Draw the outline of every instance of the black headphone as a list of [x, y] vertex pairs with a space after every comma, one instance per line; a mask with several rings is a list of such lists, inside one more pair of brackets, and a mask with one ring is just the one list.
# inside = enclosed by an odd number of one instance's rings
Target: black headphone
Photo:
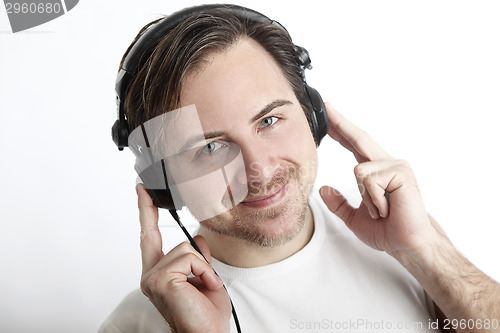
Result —
[[[160, 20], [148, 27], [131, 48], [125, 58], [117, 76], [115, 88], [118, 113], [118, 117], [112, 128], [112, 137], [119, 150], [128, 147], [128, 142], [130, 131], [127, 122], [124, 107], [124, 102], [131, 84], [139, 70], [147, 59], [145, 52], [151, 52], [151, 45], [161, 38], [187, 18], [210, 10], [219, 9], [229, 10], [239, 17], [252, 22], [272, 24], [277, 26], [286, 31], [282, 25], [258, 12], [247, 8], [235, 5], [227, 5], [213, 4], [186, 8]], [[325, 105], [318, 91], [307, 84], [305, 80], [305, 69], [312, 68], [308, 51], [302, 47], [294, 45], [296, 61], [301, 70], [300, 74], [304, 83], [304, 88], [309, 100], [312, 110], [310, 115], [311, 129], [316, 144], [318, 147], [322, 139], [328, 133], [328, 119]], [[161, 164], [154, 165], [142, 171], [139, 175], [157, 207], [170, 209], [181, 209], [182, 203], [175, 205], [167, 180], [168, 172], [162, 159]], [[147, 184], [158, 184], [158, 178], [162, 178], [165, 188], [157, 189]]]

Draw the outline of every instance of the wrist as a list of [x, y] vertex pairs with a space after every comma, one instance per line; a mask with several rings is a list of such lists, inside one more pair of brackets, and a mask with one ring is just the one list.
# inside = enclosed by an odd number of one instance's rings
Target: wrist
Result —
[[434, 230], [426, 236], [424, 240], [420, 241], [412, 247], [393, 251], [388, 253], [393, 257], [415, 276], [425, 273], [427, 275], [434, 272], [439, 264], [436, 264], [439, 260], [438, 256], [448, 252], [454, 248], [448, 239], [436, 230]]

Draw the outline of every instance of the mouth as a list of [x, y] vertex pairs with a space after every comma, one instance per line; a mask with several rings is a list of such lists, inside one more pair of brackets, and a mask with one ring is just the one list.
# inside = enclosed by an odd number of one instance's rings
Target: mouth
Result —
[[285, 197], [288, 184], [287, 181], [283, 186], [273, 193], [269, 195], [258, 196], [244, 201], [240, 203], [248, 207], [256, 208], [260, 208], [269, 206], [277, 203], [281, 201]]

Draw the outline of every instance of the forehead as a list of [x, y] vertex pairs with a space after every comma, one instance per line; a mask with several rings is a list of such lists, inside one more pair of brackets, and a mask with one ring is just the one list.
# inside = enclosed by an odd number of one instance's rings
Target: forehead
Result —
[[202, 126], [214, 130], [225, 130], [222, 128], [228, 120], [237, 120], [250, 119], [264, 106], [277, 99], [287, 99], [298, 104], [294, 92], [284, 75], [280, 67], [272, 57], [262, 46], [252, 39], [244, 37], [228, 49], [221, 52], [212, 53], [205, 59], [206, 61], [199, 70], [188, 75], [185, 80], [181, 93], [181, 106], [196, 105]]

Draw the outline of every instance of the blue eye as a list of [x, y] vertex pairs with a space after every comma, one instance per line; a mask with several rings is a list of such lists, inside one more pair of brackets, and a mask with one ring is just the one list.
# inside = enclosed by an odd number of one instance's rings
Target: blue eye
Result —
[[207, 144], [202, 148], [202, 152], [204, 153], [208, 153], [209, 154], [214, 152], [221, 148], [224, 145], [222, 144], [214, 141]]
[[269, 127], [275, 124], [278, 119], [277, 117], [270, 116], [263, 119], [262, 119], [260, 123], [261, 127]]

